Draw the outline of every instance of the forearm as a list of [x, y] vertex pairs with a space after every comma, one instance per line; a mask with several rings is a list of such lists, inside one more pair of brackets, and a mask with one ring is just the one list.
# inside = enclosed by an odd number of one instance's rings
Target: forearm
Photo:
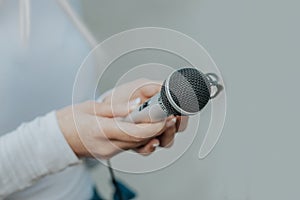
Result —
[[0, 138], [0, 199], [5, 197], [14, 192], [30, 186], [35, 182], [46, 175], [60, 171], [71, 165], [74, 165], [80, 163], [80, 161], [73, 152], [66, 141], [58, 126], [54, 111], [45, 116], [36, 119], [31, 122], [22, 125], [16, 130], [1, 137]]

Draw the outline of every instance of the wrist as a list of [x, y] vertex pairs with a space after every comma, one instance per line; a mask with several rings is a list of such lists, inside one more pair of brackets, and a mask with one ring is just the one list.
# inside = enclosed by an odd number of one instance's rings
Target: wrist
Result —
[[75, 121], [73, 117], [73, 113], [71, 109], [67, 108], [65, 108], [60, 110], [56, 111], [56, 116], [59, 127], [66, 141], [69, 145], [73, 152], [79, 157], [89, 156], [88, 152], [82, 142], [76, 127]]

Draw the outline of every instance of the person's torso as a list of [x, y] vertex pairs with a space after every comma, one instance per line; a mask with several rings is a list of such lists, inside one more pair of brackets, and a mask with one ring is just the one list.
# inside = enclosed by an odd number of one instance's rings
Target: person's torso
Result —
[[[0, 135], [13, 130], [23, 122], [29, 121], [38, 116], [72, 103], [72, 87], [76, 73], [81, 63], [90, 50], [87, 43], [56, 1], [52, 0], [32, 0], [30, 10], [30, 37], [26, 46], [23, 45], [20, 35], [20, 31], [19, 0], [6, 0], [1, 3], [0, 8], [0, 99]], [[9, 199], [87, 199], [91, 192], [92, 184], [83, 166], [75, 166], [67, 169], [57, 174], [51, 175], [39, 180], [36, 184], [31, 187], [12, 195]]]

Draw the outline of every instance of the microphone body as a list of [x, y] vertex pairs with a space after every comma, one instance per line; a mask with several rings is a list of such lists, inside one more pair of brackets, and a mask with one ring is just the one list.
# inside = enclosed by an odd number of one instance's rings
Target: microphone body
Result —
[[[138, 123], [157, 122], [162, 120], [166, 118], [171, 115], [178, 116], [185, 116], [197, 114], [208, 102], [210, 99], [215, 97], [222, 90], [221, 86], [217, 84], [219, 78], [214, 74], [204, 74], [196, 69], [194, 68], [183, 68], [173, 72], [164, 82], [161, 88], [161, 91], [145, 102], [127, 116], [122, 120], [129, 122]], [[216, 86], [217, 90], [212, 96], [211, 92], [211, 87]]]
[[168, 117], [168, 113], [167, 112], [164, 108], [162, 104], [160, 93], [157, 93], [156, 95], [149, 99], [141, 105], [135, 110], [128, 115], [124, 120], [124, 121], [136, 123], [137, 123], [158, 122]]

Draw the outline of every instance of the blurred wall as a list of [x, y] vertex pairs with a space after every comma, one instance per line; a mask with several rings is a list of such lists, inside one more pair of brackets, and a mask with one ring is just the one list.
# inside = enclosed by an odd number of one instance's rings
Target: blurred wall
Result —
[[[84, 9], [84, 20], [100, 42], [113, 34], [136, 27], [155, 26], [170, 28], [183, 32], [200, 42], [209, 52], [217, 64], [222, 73], [226, 83], [228, 103], [226, 122], [221, 139], [211, 154], [204, 160], [198, 160], [197, 157], [202, 137], [198, 137], [191, 147], [182, 158], [169, 167], [153, 173], [138, 175], [118, 173], [118, 175], [134, 186], [139, 193], [139, 199], [159, 199], [250, 200], [266, 200], [299, 199], [300, 166], [299, 153], [300, 130], [299, 126], [300, 98], [298, 78], [300, 71], [299, 51], [300, 52], [299, 1], [291, 0], [282, 1], [262, 0], [190, 0], [186, 1], [174, 0], [154, 0], [150, 1], [134, 0], [125, 0], [106, 1], [91, 0], [82, 2]], [[114, 84], [112, 79], [110, 84]]]

